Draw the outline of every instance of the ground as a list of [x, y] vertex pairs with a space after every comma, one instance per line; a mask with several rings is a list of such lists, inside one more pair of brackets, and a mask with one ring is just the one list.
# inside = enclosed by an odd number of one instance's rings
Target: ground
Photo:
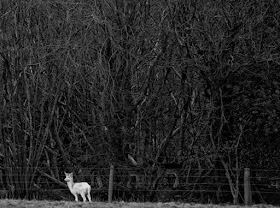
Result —
[[[7, 208], [38, 208], [36, 207], [45, 208], [50, 208], [48, 207], [57, 208], [72, 208], [76, 207], [81, 208], [225, 208], [223, 207], [230, 208], [238, 208], [241, 206], [225, 205], [214, 205], [210, 204], [206, 205], [196, 204], [187, 204], [171, 202], [169, 203], [138, 203], [134, 202], [130, 203], [120, 202], [109, 203], [99, 202], [85, 203], [81, 202], [59, 201], [40, 201], [30, 200], [32, 201], [24, 200], [10, 200], [6, 199], [4, 200], [0, 200], [0, 207]], [[253, 205], [252, 208], [273, 208], [276, 206], [266, 205]]]

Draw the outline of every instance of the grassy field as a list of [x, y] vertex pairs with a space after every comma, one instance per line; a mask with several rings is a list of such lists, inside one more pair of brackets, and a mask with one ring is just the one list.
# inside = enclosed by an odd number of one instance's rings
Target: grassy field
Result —
[[[40, 201], [30, 200], [32, 201], [24, 200], [10, 200], [0, 200], [0, 207], [7, 208], [38, 208], [36, 207], [45, 208], [72, 208], [76, 207], [81, 208], [221, 208], [219, 207], [234, 208], [241, 207], [243, 206], [223, 205], [214, 205], [210, 204], [206, 205], [196, 204], [183, 204], [171, 202], [169, 203], [137, 203], [131, 202], [133, 203], [118, 202], [112, 203], [96, 202], [88, 203], [78, 202], [78, 203], [70, 201]], [[269, 205], [253, 205], [252, 208], [272, 208], [276, 206]]]

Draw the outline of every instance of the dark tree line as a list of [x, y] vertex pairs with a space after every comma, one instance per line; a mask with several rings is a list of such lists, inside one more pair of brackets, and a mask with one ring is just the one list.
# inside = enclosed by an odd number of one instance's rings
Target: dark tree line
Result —
[[[63, 171], [74, 171], [78, 174], [95, 176], [100, 187], [105, 183], [100, 176], [105, 174], [101, 168], [107, 168], [111, 164], [121, 168], [128, 177], [119, 179], [124, 185], [129, 179], [129, 168], [140, 168], [145, 177], [142, 182], [149, 192], [150, 200], [155, 200], [160, 182], [161, 170], [179, 169], [180, 176], [188, 178], [180, 182], [180, 189], [197, 189], [192, 183], [200, 181], [206, 176], [214, 176], [207, 181], [215, 186], [206, 185], [203, 189], [215, 189], [215, 194], [210, 199], [218, 203], [229, 200], [238, 204], [242, 183], [243, 168], [279, 170], [279, 97], [280, 93], [279, 70], [279, 28], [280, 6], [277, 0], [240, 0], [236, 1], [200, 0], [169, 0], [163, 1], [143, 0], [47, 1], [3, 0], [0, 4], [1, 23], [0, 28], [0, 116], [1, 188], [9, 190], [14, 197], [31, 198], [34, 191], [63, 187]], [[188, 200], [200, 199], [207, 200], [206, 194], [199, 196], [190, 191], [181, 197]], [[264, 177], [277, 177], [277, 171], [272, 175], [265, 173], [253, 173], [260, 179]], [[195, 175], [197, 181], [190, 181], [189, 174]], [[229, 185], [220, 185], [221, 181]], [[230, 194], [223, 194], [226, 189]]]

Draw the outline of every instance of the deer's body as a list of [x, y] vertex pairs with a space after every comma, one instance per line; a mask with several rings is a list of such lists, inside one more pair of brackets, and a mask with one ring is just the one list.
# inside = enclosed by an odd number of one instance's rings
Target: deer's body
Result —
[[66, 176], [64, 180], [67, 182], [68, 187], [70, 191], [74, 196], [76, 201], [78, 202], [78, 195], [82, 195], [80, 196], [82, 197], [84, 202], [88, 199], [86, 199], [86, 196], [91, 203], [91, 196], [90, 194], [91, 190], [91, 186], [86, 182], [84, 182], [74, 183], [73, 178], [73, 173], [65, 173], [65, 177]]

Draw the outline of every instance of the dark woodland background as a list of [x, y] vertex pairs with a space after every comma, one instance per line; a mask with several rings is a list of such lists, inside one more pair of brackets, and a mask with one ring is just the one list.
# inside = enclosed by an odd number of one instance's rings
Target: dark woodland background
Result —
[[[279, 71], [280, 59], [280, 2], [276, 0], [44, 0], [2, 0], [0, 4], [0, 108], [0, 164], [1, 168], [0, 189], [9, 191], [9, 197], [20, 198], [47, 198], [56, 199], [68, 194], [64, 180], [64, 171], [73, 171], [77, 180], [91, 180], [96, 196], [108, 187], [109, 164], [115, 165], [114, 199], [141, 201], [174, 200], [209, 203], [243, 203], [243, 168], [250, 168], [254, 203], [269, 203], [280, 204], [278, 184], [280, 156], [279, 130], [280, 126], [280, 75]], [[158, 178], [162, 171], [175, 170], [179, 173], [180, 185], [173, 187], [174, 176]], [[130, 178], [133, 171], [143, 176], [140, 189], [135, 180]]]

